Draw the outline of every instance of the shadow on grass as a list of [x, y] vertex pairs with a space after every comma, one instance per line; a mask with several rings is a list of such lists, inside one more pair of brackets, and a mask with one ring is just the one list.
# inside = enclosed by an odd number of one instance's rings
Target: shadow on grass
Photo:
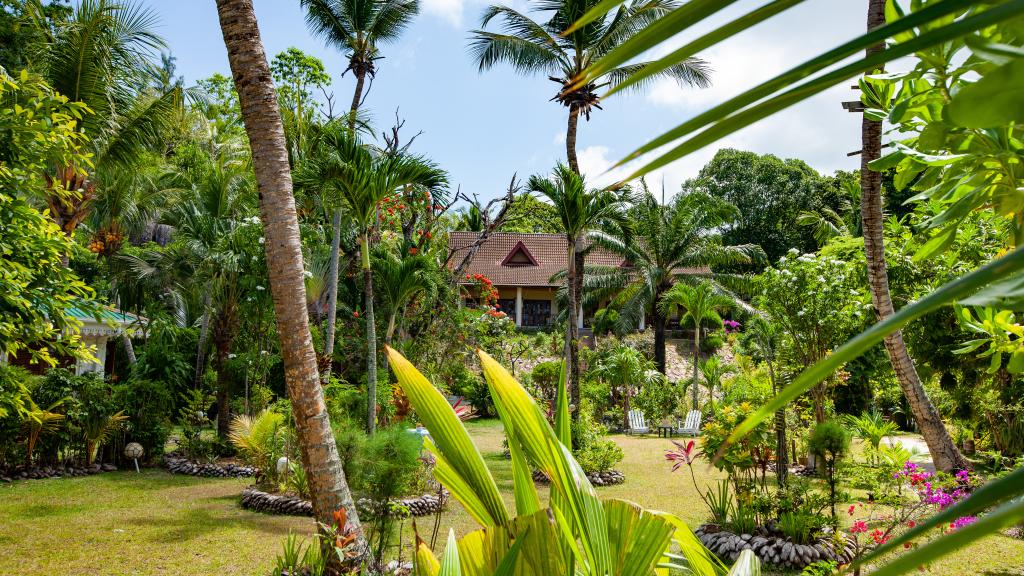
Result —
[[[257, 531], [273, 536], [285, 537], [291, 527], [284, 521], [277, 517], [245, 512], [239, 509], [227, 513], [201, 508], [191, 508], [169, 515], [132, 518], [129, 522], [137, 526], [155, 529], [147, 539], [154, 543], [168, 544], [185, 542], [206, 535], [228, 531], [238, 528], [248, 531]], [[224, 498], [211, 498], [203, 500], [220, 500]]]

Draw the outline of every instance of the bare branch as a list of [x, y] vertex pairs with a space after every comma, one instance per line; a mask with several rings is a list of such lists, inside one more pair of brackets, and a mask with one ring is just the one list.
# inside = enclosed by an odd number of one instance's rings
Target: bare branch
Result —
[[[475, 193], [472, 198], [460, 192], [456, 196], [456, 200], [462, 198], [478, 209], [483, 220], [483, 226], [474, 242], [467, 247], [457, 250], [451, 250], [445, 263], [446, 265], [456, 251], [468, 250], [457, 267], [453, 270], [450, 282], [454, 285], [463, 274], [465, 270], [472, 262], [483, 243], [504, 223], [515, 200], [515, 196], [522, 188], [517, 179], [517, 175], [513, 174], [506, 193], [503, 197], [493, 199], [483, 206]], [[492, 208], [499, 202], [500, 206], [492, 219]]]

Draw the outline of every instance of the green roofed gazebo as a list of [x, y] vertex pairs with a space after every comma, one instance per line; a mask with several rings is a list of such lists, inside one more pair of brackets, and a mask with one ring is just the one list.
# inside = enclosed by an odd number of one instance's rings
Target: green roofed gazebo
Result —
[[92, 349], [97, 361], [91, 362], [78, 359], [75, 364], [75, 374], [82, 374], [92, 372], [104, 373], [107, 359], [108, 341], [113, 338], [119, 338], [126, 334], [130, 337], [140, 335], [142, 323], [145, 319], [140, 316], [110, 308], [104, 308], [100, 309], [97, 317], [76, 307], [72, 307], [67, 310], [68, 315], [81, 322], [80, 332], [83, 342]]

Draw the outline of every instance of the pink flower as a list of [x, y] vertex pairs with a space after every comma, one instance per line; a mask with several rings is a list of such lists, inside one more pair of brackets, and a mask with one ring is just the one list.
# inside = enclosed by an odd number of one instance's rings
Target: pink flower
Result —
[[666, 451], [666, 460], [674, 463], [672, 471], [675, 471], [684, 464], [691, 465], [695, 457], [695, 444], [692, 439], [685, 445], [673, 440], [672, 442], [679, 448], [675, 450]]
[[848, 515], [852, 516], [854, 514], [856, 506], [851, 504], [848, 510]]
[[859, 520], [854, 523], [850, 529], [851, 534], [855, 534], [864, 533], [868, 531], [868, 527], [866, 522], [862, 520]]
[[955, 519], [950, 525], [950, 529], [955, 530], [959, 529], [963, 527], [974, 523], [978, 519], [974, 516], [965, 516]]

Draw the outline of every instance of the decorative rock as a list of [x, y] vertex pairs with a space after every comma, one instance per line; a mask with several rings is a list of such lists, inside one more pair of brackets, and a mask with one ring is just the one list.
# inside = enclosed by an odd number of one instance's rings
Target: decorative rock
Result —
[[[625, 482], [625, 477], [623, 473], [617, 470], [608, 470], [601, 472], [594, 472], [587, 475], [591, 483], [596, 486], [607, 486], [621, 484]], [[547, 476], [539, 470], [533, 471], [533, 478], [535, 482], [543, 484], [549, 483]]]
[[170, 473], [204, 477], [211, 477], [236, 478], [254, 476], [258, 470], [254, 467], [231, 464], [220, 465], [212, 463], [200, 463], [183, 458], [169, 456], [164, 456], [163, 465]]
[[743, 549], [750, 549], [765, 563], [783, 568], [800, 570], [805, 566], [820, 560], [834, 560], [842, 564], [850, 561], [854, 556], [852, 543], [848, 540], [844, 547], [838, 551], [829, 536], [811, 544], [796, 544], [781, 536], [773, 530], [760, 527], [755, 533], [738, 535], [722, 529], [716, 525], [708, 524], [697, 528], [694, 533], [708, 549], [720, 557], [734, 561]]
[[[277, 495], [264, 492], [254, 487], [248, 487], [242, 492], [241, 503], [243, 508], [259, 512], [274, 514], [313, 516], [312, 503], [298, 496], [286, 495]], [[448, 494], [445, 490], [440, 497], [436, 494], [427, 494], [416, 497], [399, 500], [393, 503], [407, 508], [412, 516], [423, 516], [433, 514], [444, 508], [448, 500]], [[373, 503], [368, 499], [362, 498], [356, 501], [357, 509], [362, 513], [375, 513]]]

